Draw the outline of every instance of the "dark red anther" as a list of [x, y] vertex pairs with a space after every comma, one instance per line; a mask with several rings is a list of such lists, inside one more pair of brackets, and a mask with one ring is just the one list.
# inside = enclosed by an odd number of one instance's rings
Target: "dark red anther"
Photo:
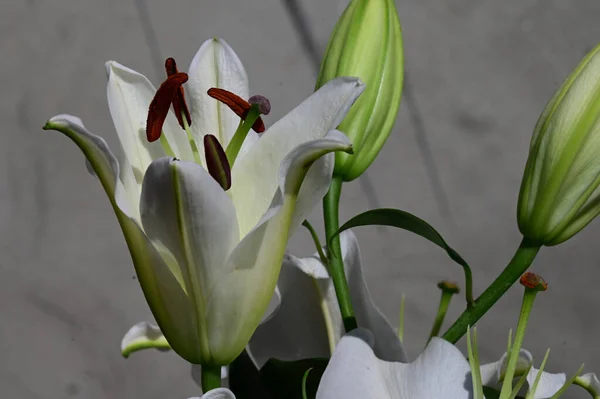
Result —
[[161, 85], [157, 91], [149, 107], [146, 128], [147, 139], [149, 142], [153, 142], [159, 139], [162, 131], [162, 127], [167, 116], [171, 104], [182, 84], [188, 80], [188, 75], [185, 73], [176, 73], [169, 76]]
[[527, 272], [521, 276], [520, 280], [520, 284], [529, 289], [534, 289], [538, 291], [546, 291], [547, 287], [546, 281], [540, 276], [531, 272]]
[[214, 135], [209, 134], [204, 136], [204, 145], [207, 168], [209, 173], [221, 186], [224, 190], [228, 190], [231, 186], [231, 169], [226, 154], [218, 140]]
[[[221, 102], [226, 105], [239, 117], [244, 120], [245, 120], [252, 106], [249, 102], [233, 93], [223, 89], [217, 88], [210, 88], [207, 93], [211, 97]], [[253, 124], [252, 129], [259, 134], [265, 131], [265, 126], [260, 116]], [[269, 105], [269, 111], [270, 109], [270, 103]]]
[[[184, 92], [184, 88], [180, 86], [173, 99], [172, 103], [175, 114], [180, 125], [185, 130], [185, 126], [183, 118], [184, 113], [189, 127], [192, 123], [190, 113], [185, 100]], [[165, 62], [165, 69], [168, 77], [179, 73], [176, 64], [175, 60], [172, 58], [168, 58]]]

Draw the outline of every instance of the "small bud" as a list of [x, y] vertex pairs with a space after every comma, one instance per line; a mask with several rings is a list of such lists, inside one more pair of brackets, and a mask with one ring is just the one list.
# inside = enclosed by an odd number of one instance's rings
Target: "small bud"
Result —
[[224, 150], [218, 140], [214, 135], [209, 134], [204, 136], [204, 141], [205, 155], [208, 172], [221, 186], [224, 190], [228, 190], [231, 186], [231, 169]]
[[532, 289], [538, 291], [547, 291], [547, 284], [545, 280], [540, 276], [531, 272], [527, 272], [521, 276], [520, 280], [520, 284], [529, 289]]
[[520, 191], [518, 205], [518, 222], [521, 233], [530, 240], [543, 245], [555, 245], [567, 240], [581, 230], [600, 213], [600, 44], [584, 58], [556, 92], [543, 111], [535, 127]]
[[355, 151], [354, 155], [336, 153], [335, 172], [348, 182], [360, 176], [374, 160], [391, 132], [399, 109], [403, 83], [403, 55], [401, 27], [393, 0], [352, 0], [336, 24], [322, 62], [316, 88], [337, 77], [344, 76], [352, 76], [360, 78], [366, 85], [366, 89], [353, 106], [339, 128], [350, 138]]

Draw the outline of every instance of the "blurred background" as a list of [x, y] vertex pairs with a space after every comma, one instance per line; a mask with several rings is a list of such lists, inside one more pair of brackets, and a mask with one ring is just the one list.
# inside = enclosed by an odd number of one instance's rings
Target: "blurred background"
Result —
[[[214, 35], [227, 39], [243, 61], [250, 77], [251, 93], [266, 95], [273, 105], [267, 123], [277, 120], [312, 92], [319, 60], [332, 29], [347, 2], [340, 0], [218, 0], [136, 0], [74, 1], [8, 0], [0, 15], [2, 145], [0, 151], [0, 397], [8, 399], [51, 398], [185, 398], [200, 392], [189, 377], [189, 367], [174, 354], [146, 351], [123, 360], [118, 349], [123, 334], [135, 322], [152, 319], [141, 293], [122, 234], [100, 184], [87, 173], [81, 152], [64, 136], [40, 130], [48, 117], [65, 112], [80, 116], [88, 128], [116, 147], [116, 137], [106, 102], [104, 62], [113, 59], [143, 73], [157, 85], [163, 80], [163, 60], [172, 55], [184, 71], [201, 43]], [[593, 0], [522, 0], [518, 1], [466, 0], [406, 0], [397, 2], [405, 39], [406, 87], [394, 133], [366, 175], [344, 186], [341, 221], [372, 207], [398, 207], [430, 221], [473, 267], [476, 293], [480, 293], [510, 260], [521, 238], [516, 225], [516, 202], [533, 126], [550, 95], [585, 54], [600, 41], [600, 2]], [[600, 320], [596, 320], [599, 306], [600, 222], [595, 222], [566, 244], [542, 250], [533, 268], [549, 282], [549, 290], [538, 296], [524, 344], [540, 361], [549, 346], [552, 350], [547, 371], [573, 373], [584, 362], [586, 371], [600, 372]], [[451, 279], [464, 286], [461, 268], [450, 261], [441, 249], [411, 234], [386, 228], [364, 227], [357, 230], [369, 285], [376, 302], [395, 325], [398, 320], [400, 296], [406, 294], [406, 347], [412, 359], [424, 346], [439, 302], [438, 280]], [[504, 351], [509, 328], [515, 328], [523, 290], [516, 285], [478, 325], [480, 353], [484, 361], [496, 360]], [[290, 245], [296, 256], [313, 253], [306, 231], [300, 229]], [[465, 306], [461, 298], [456, 297], [447, 320], [452, 321]], [[569, 397], [584, 397], [576, 387]], [[310, 220], [320, 226], [318, 210]]]

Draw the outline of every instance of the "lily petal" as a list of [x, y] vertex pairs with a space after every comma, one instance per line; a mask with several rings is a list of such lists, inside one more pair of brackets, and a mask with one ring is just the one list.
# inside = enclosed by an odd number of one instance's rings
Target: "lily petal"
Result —
[[[208, 96], [207, 91], [214, 87], [227, 90], [247, 100], [249, 96], [248, 76], [238, 56], [224, 39], [212, 38], [203, 43], [191, 62], [188, 73], [189, 78], [186, 88], [193, 123], [191, 127], [195, 139], [202, 155], [203, 136], [207, 134], [216, 135], [222, 146], [226, 149], [241, 120], [223, 104]], [[250, 131], [239, 154], [244, 153], [259, 137], [254, 131]]]
[[[543, 399], [550, 398], [563, 387], [567, 379], [566, 373], [553, 373], [543, 372], [533, 397], [535, 399]], [[486, 364], [481, 366], [481, 370], [482, 384], [500, 391], [507, 364], [507, 355], [505, 354], [496, 362]], [[519, 376], [525, 373], [533, 362], [533, 357], [529, 351], [521, 348], [517, 362], [515, 379], [521, 378]], [[527, 386], [523, 387], [519, 394], [524, 395], [529, 387], [533, 385], [539, 370], [532, 366], [526, 378], [527, 382]]]
[[578, 385], [580, 385], [589, 392], [596, 397], [600, 396], [600, 381], [597, 377], [595, 373], [587, 373], [577, 378], [578, 382]]
[[[142, 177], [152, 160], [165, 155], [165, 151], [159, 140], [150, 144], [146, 137], [146, 123], [150, 104], [157, 91], [149, 80], [143, 75], [114, 61], [110, 61], [105, 64], [108, 78], [107, 89], [107, 96], [110, 112], [122, 147], [129, 163], [133, 169], [137, 180], [141, 185]], [[187, 140], [186, 133], [182, 130], [173, 114], [169, 111], [163, 127], [163, 133], [175, 156], [181, 159], [192, 160], [193, 156]]]
[[351, 106], [364, 89], [364, 85], [358, 78], [338, 78], [327, 83], [265, 132], [249, 152], [237, 159], [232, 169], [232, 177], [233, 185], [230, 192], [237, 210], [241, 234], [243, 236], [256, 225], [261, 215], [267, 210], [279, 183], [279, 168], [282, 161], [292, 149], [306, 142], [323, 137], [341, 122]]
[[362, 399], [366, 398], [393, 399], [401, 398], [422, 399], [440, 398], [451, 399], [468, 399], [472, 391], [469, 365], [458, 349], [451, 344], [439, 338], [433, 338], [420, 356], [413, 363], [388, 362], [377, 358], [369, 344], [369, 331], [358, 329], [342, 338], [323, 375], [317, 393], [317, 399]]
[[[345, 332], [334, 287], [326, 268], [319, 259], [318, 253], [308, 258], [299, 258], [286, 254], [278, 282], [282, 295], [282, 309], [271, 319], [258, 327], [250, 343], [250, 349], [258, 365], [262, 365], [270, 357], [287, 360], [296, 360], [313, 357], [329, 357], [335, 346]], [[342, 254], [353, 306], [359, 326], [366, 328], [374, 334], [374, 351], [377, 357], [384, 360], [406, 362], [407, 358], [398, 337], [393, 328], [372, 300], [363, 275], [361, 258], [357, 240], [352, 230], [347, 230], [340, 235]]]
[[[149, 238], [156, 246], [166, 248], [173, 256], [175, 273], [183, 284], [186, 293], [198, 313], [187, 317], [195, 318], [196, 327], [192, 330], [197, 332], [200, 345], [207, 345], [207, 326], [202, 324], [211, 317], [210, 313], [212, 298], [211, 292], [220, 282], [219, 276], [225, 271], [223, 267], [227, 258], [239, 240], [235, 210], [229, 197], [212, 177], [198, 164], [165, 157], [154, 161], [148, 169], [144, 178], [140, 207], [143, 226]], [[203, 359], [203, 364], [214, 359]]]
[[[164, 259], [169, 259], [167, 251], [163, 249], [163, 254], [151, 243], [139, 225], [139, 220], [134, 217], [138, 213], [131, 210], [131, 202], [119, 177], [119, 163], [103, 139], [90, 133], [83, 125], [80, 119], [69, 115], [59, 115], [50, 119], [44, 128], [60, 131], [72, 140], [82, 151], [101, 183], [112, 205], [121, 227], [133, 260], [137, 277], [155, 319], [162, 321], [160, 327], [176, 353], [190, 353], [190, 347], [197, 347], [197, 337], [193, 334], [189, 336], [185, 332], [193, 330], [188, 326], [191, 321], [189, 316], [193, 311], [178, 279]], [[193, 362], [197, 359], [186, 359]]]
[[157, 325], [145, 322], [140, 322], [130, 328], [123, 338], [121, 344], [121, 352], [124, 357], [128, 357], [132, 353], [140, 350], [153, 348], [160, 350], [167, 350], [172, 349]]
[[[324, 312], [329, 312], [326, 301], [322, 300], [321, 292], [314, 279], [303, 272], [298, 265], [302, 263], [308, 268], [315, 267], [315, 273], [325, 278], [329, 277], [321, 262], [313, 258], [299, 259], [287, 253], [284, 258], [278, 282], [278, 286], [282, 296], [280, 309], [268, 320], [259, 326], [253, 335], [248, 348], [256, 364], [260, 369], [269, 358], [274, 358], [290, 361], [316, 357], [327, 358], [331, 356], [332, 351], [331, 344], [328, 334], [328, 327]], [[335, 329], [341, 338], [342, 332], [338, 329], [341, 322], [341, 316], [338, 309], [334, 315], [340, 319], [329, 324]], [[337, 343], [338, 337], [333, 344]]]
[[211, 390], [210, 391], [206, 393], [201, 397], [191, 397], [187, 399], [235, 399], [235, 395], [229, 389], [225, 388], [219, 388]]
[[[214, 287], [213, 302], [218, 305], [219, 312], [208, 310], [211, 332], [211, 346], [217, 352], [226, 354], [233, 360], [250, 339], [266, 309], [274, 291], [281, 265], [300, 187], [310, 165], [330, 151], [347, 150], [351, 147], [346, 137], [341, 138], [336, 136], [312, 141], [299, 146], [282, 161], [280, 186], [268, 210], [254, 229], [246, 235], [231, 254], [224, 269], [226, 275]], [[240, 345], [231, 345], [237, 341]]]

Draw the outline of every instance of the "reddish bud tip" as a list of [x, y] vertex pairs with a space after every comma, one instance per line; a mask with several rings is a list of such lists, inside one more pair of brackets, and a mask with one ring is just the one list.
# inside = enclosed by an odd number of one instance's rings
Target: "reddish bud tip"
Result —
[[178, 90], [188, 79], [188, 75], [184, 73], [175, 73], [167, 78], [161, 85], [157, 91], [151, 103], [150, 103], [146, 127], [147, 140], [151, 142], [158, 140], [160, 137], [163, 125], [169, 110], [171, 104]]
[[520, 280], [520, 284], [529, 289], [533, 289], [539, 291], [547, 291], [547, 284], [545, 280], [540, 276], [531, 272], [527, 272], [521, 276]]
[[[220, 88], [211, 88], [206, 92], [209, 96], [221, 102], [226, 105], [239, 117], [244, 120], [245, 120], [251, 108], [251, 104], [242, 98], [231, 92]], [[253, 125], [252, 128], [255, 132], [260, 133], [265, 132], [265, 126], [260, 116]]]
[[218, 140], [214, 135], [209, 134], [204, 136], [204, 145], [207, 168], [209, 173], [221, 186], [224, 190], [228, 190], [231, 186], [231, 169], [226, 154]]
[[270, 102], [266, 97], [259, 95], [254, 95], [248, 100], [249, 104], [253, 105], [257, 105], [259, 112], [263, 115], [267, 115], [270, 113], [271, 107]]
[[[181, 127], [184, 129], [186, 129], [183, 118], [184, 114], [188, 124], [188, 126], [191, 126], [191, 116], [185, 100], [184, 89], [181, 85], [172, 102], [174, 112], [177, 119]], [[176, 63], [174, 58], [168, 58], [165, 62], [165, 69], [168, 77], [172, 76], [179, 73]]]

